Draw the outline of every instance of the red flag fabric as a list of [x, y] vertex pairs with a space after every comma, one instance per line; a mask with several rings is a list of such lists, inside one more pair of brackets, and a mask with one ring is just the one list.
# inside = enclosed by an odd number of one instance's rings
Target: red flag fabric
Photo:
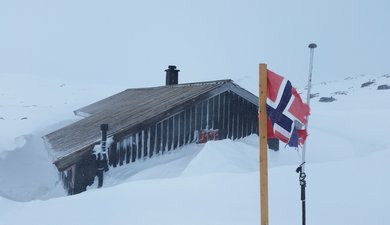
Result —
[[300, 96], [294, 87], [292, 87], [291, 82], [279, 75], [269, 70], [267, 72], [267, 111], [268, 119], [267, 126], [268, 124], [267, 133], [269, 138], [275, 137], [291, 146], [297, 147], [305, 142], [307, 135], [305, 128], [307, 122], [307, 118], [310, 113], [309, 106], [303, 102]]

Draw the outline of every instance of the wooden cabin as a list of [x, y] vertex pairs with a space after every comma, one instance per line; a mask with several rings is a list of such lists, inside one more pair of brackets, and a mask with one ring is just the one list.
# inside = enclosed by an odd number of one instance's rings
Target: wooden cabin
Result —
[[86, 190], [86, 187], [93, 183], [96, 175], [96, 157], [93, 153], [94, 146], [100, 143], [101, 139], [100, 124], [108, 124], [107, 135], [111, 141], [107, 143], [107, 160], [110, 168], [134, 162], [140, 159], [159, 156], [163, 157], [164, 153], [191, 143], [203, 143], [209, 139], [238, 139], [249, 135], [258, 133], [258, 97], [240, 87], [231, 80], [221, 80], [193, 83], [178, 84], [178, 71], [175, 66], [170, 66], [166, 71], [166, 85], [157, 87], [129, 89], [75, 111], [75, 115], [86, 117], [78, 121], [44, 136], [55, 165], [61, 174], [65, 187], [69, 194], [75, 194]]

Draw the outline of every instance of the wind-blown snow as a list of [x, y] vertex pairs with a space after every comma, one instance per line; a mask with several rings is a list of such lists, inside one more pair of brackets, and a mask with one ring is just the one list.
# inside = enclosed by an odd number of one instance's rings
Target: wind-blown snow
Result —
[[0, 157], [4, 151], [8, 151], [24, 145], [27, 141], [20, 135], [30, 134], [38, 130], [44, 130], [48, 132], [64, 125], [63, 121], [70, 120], [74, 121], [77, 119], [73, 114], [74, 110], [101, 99], [117, 92], [126, 89], [112, 86], [109, 89], [102, 85], [89, 85], [83, 86], [79, 84], [69, 84], [63, 80], [49, 79], [31, 75], [7, 75], [2, 74], [0, 79], [0, 124], [2, 131], [2, 135], [0, 135]]
[[[52, 80], [24, 78], [26, 83], [9, 76], [0, 80], [0, 125], [2, 130], [8, 129], [0, 139], [0, 213], [0, 225], [25, 224], [67, 224], [146, 224], [150, 225], [177, 224], [196, 225], [203, 224], [259, 224], [259, 182], [258, 159], [258, 137], [254, 135], [235, 141], [228, 140], [214, 141], [203, 144], [194, 144], [166, 154], [162, 157], [155, 157], [129, 165], [110, 169], [105, 175], [105, 188], [90, 187], [88, 191], [74, 196], [65, 196], [54, 167], [40, 137], [48, 131], [74, 120], [73, 110], [121, 90], [120, 88], [102, 89], [95, 87], [81, 87]], [[327, 225], [366, 224], [386, 225], [390, 223], [388, 208], [390, 184], [390, 141], [388, 134], [390, 108], [389, 104], [390, 90], [375, 90], [379, 84], [390, 84], [388, 76], [359, 76], [344, 80], [315, 84], [312, 93], [319, 93], [318, 97], [311, 99], [311, 111], [307, 152], [307, 224]], [[301, 216], [300, 188], [296, 169], [301, 160], [301, 152], [282, 146], [279, 152], [269, 151], [269, 202], [270, 224], [300, 224]], [[318, 101], [320, 97], [335, 97], [335, 102], [323, 103]], [[13, 90], [10, 85], [5, 85], [4, 81], [24, 88], [25, 92]], [[375, 84], [361, 89], [361, 84], [374, 78]], [[239, 83], [245, 88], [246, 83]]]
[[259, 164], [258, 161], [258, 149], [254, 147], [248, 147], [248, 145], [244, 143], [237, 141], [236, 142], [229, 139], [213, 142], [206, 143], [206, 145], [200, 152], [188, 165], [182, 174], [185, 175], [192, 175], [190, 176], [218, 173], [245, 173], [258, 171]]

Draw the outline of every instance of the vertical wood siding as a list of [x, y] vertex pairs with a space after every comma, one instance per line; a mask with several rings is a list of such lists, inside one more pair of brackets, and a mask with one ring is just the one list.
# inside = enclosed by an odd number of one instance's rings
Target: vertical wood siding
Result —
[[[127, 134], [116, 140], [114, 135], [114, 141], [108, 149], [108, 163], [110, 167], [115, 167], [156, 156], [172, 151], [184, 145], [197, 142], [198, 132], [202, 130], [218, 130], [219, 139], [224, 139], [229, 138], [234, 140], [245, 137], [254, 133], [258, 134], [258, 107], [240, 96], [230, 91], [227, 91], [220, 94], [195, 104], [148, 127], [143, 127], [136, 132]], [[92, 155], [85, 158], [80, 159], [79, 162], [67, 169], [60, 174], [65, 188], [69, 194], [76, 194], [86, 190], [87, 186], [92, 184], [96, 174], [95, 157]]]
[[197, 142], [197, 133], [201, 130], [219, 130], [219, 138], [224, 139], [229, 138], [234, 140], [245, 137], [254, 133], [258, 133], [258, 122], [257, 118], [258, 110], [257, 106], [232, 92], [228, 91], [198, 103], [180, 112], [170, 116], [163, 120], [149, 127], [146, 127], [136, 133], [130, 134], [116, 141], [109, 150], [109, 165], [114, 167], [133, 162], [140, 159], [144, 159], [163, 154], [168, 151], [174, 150], [184, 145]]

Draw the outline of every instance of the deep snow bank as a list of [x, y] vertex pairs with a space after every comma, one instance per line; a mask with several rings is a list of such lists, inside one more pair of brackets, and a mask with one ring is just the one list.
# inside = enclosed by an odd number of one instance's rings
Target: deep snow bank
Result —
[[59, 196], [64, 196], [65, 194], [59, 179], [57, 170], [52, 163], [42, 143], [41, 137], [38, 134], [24, 135], [25, 143], [24, 145], [9, 152], [4, 158], [0, 159], [0, 195], [9, 199], [17, 201], [29, 201], [37, 199], [46, 199]]
[[64, 194], [58, 182], [58, 173], [52, 164], [41, 137], [51, 131], [77, 120], [72, 111], [121, 90], [113, 85], [109, 88], [99, 85], [70, 84], [63, 80], [49, 79], [31, 75], [11, 75], [1, 74], [0, 79], [0, 128], [1, 132], [0, 139], [0, 195], [16, 201], [28, 201], [36, 199], [46, 199]]
[[1, 74], [0, 79], [0, 127], [1, 131], [0, 140], [0, 157], [5, 157], [5, 151], [11, 151], [24, 145], [25, 140], [19, 136], [31, 134], [40, 130], [46, 130], [53, 125], [65, 120], [73, 120], [77, 119], [73, 114], [74, 110], [94, 102], [115, 93], [125, 89], [126, 87], [109, 86], [90, 84], [72, 84], [64, 80], [43, 78], [39, 76], [27, 74], [11, 75]]
[[[210, 142], [203, 144], [194, 144], [163, 156], [149, 159], [137, 164], [113, 168], [106, 174], [105, 188], [92, 190], [93, 188], [86, 192], [78, 195], [61, 198], [56, 198], [45, 201], [34, 201], [27, 203], [17, 203], [0, 198], [3, 204], [0, 208], [0, 224], [8, 225], [32, 222], [35, 224], [67, 224], [74, 223], [77, 217], [77, 224], [123, 224], [123, 223], [160, 225], [165, 224], [249, 224], [258, 223], [259, 219], [257, 214], [259, 207], [256, 200], [259, 194], [256, 168], [258, 155], [251, 145], [245, 144], [246, 138], [236, 142], [226, 140]], [[252, 143], [256, 136], [247, 138]], [[211, 165], [215, 163], [218, 165], [216, 170]], [[19, 218], [13, 215], [24, 215]]]
[[[193, 154], [184, 151], [189, 149], [182, 149], [173, 155], [167, 155], [172, 159], [163, 162], [156, 158], [147, 163], [155, 165], [128, 177], [128, 182], [90, 191], [75, 196], [23, 203], [18, 203], [0, 198], [0, 225], [25, 224], [67, 224], [77, 222], [81, 224], [121, 224], [130, 222], [134, 224], [190, 224], [223, 224], [227, 225], [244, 224], [259, 224], [259, 173], [250, 166], [258, 162], [255, 144], [257, 135], [233, 142], [228, 140], [210, 142], [204, 145], [192, 145]], [[308, 223], [319, 224], [348, 224], [363, 225], [372, 222], [379, 225], [386, 225], [390, 220], [386, 206], [389, 199], [385, 193], [390, 187], [386, 172], [390, 170], [388, 161], [390, 154], [390, 147], [363, 157], [359, 156], [327, 162], [307, 164], [308, 183], [307, 192], [307, 207]], [[300, 224], [300, 192], [298, 174], [294, 172], [297, 165], [271, 166], [269, 173], [270, 224]], [[110, 170], [110, 180], [122, 179], [127, 176], [118, 168]], [[272, 154], [287, 154], [299, 161], [299, 155], [291, 149], [282, 149], [280, 153], [269, 152]], [[171, 173], [176, 169], [183, 170], [183, 175]], [[160, 178], [161, 174], [166, 174], [166, 178]], [[137, 175], [137, 179], [130, 178]], [[219, 166], [211, 166], [215, 163]]]
[[[205, 144], [203, 148], [196, 157], [192, 159], [192, 160], [185, 169], [182, 174], [185, 175], [201, 175], [213, 173], [245, 173], [257, 171], [259, 167], [258, 160], [258, 148], [251, 146], [239, 141], [233, 141], [229, 139], [218, 141], [211, 141]], [[246, 139], [258, 139], [258, 135], [252, 135], [251, 137], [247, 137]]]

